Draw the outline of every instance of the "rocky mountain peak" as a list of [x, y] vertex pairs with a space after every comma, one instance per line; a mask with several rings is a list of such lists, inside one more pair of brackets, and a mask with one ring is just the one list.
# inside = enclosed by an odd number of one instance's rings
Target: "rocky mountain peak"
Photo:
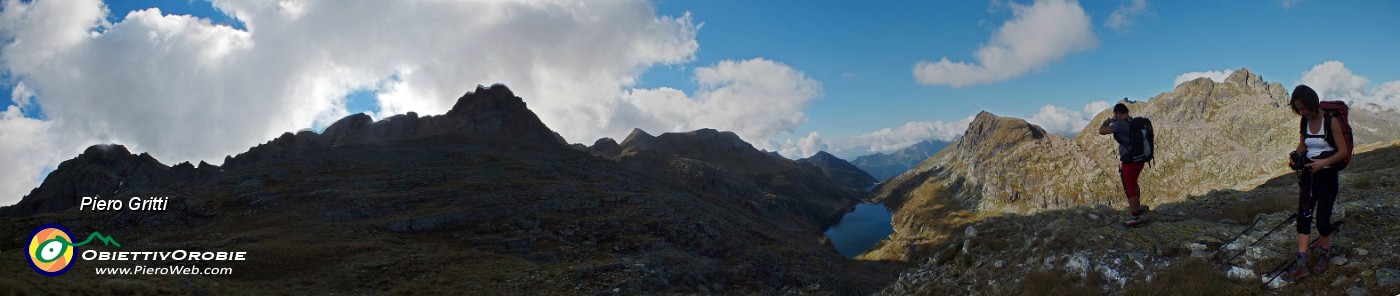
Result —
[[453, 117], [462, 116], [479, 116], [499, 112], [511, 112], [528, 111], [526, 104], [521, 98], [515, 96], [509, 88], [501, 84], [496, 84], [489, 87], [478, 85], [474, 91], [468, 92], [458, 99], [452, 108], [446, 114]]
[[622, 148], [650, 149], [656, 144], [656, 137], [639, 128], [634, 128], [624, 140], [621, 144]]
[[969, 126], [958, 146], [959, 149], [970, 149], [984, 151], [990, 154], [1024, 142], [1038, 140], [1046, 137], [1048, 133], [1040, 127], [1029, 123], [1022, 119], [998, 116], [989, 112], [983, 111], [978, 113]]
[[77, 206], [81, 197], [116, 198], [130, 187], [157, 188], [195, 173], [195, 166], [187, 164], [174, 169], [161, 163], [146, 152], [135, 156], [123, 145], [111, 144], [91, 145], [79, 156], [63, 162], [47, 176], [40, 186], [34, 189], [16, 204], [0, 208], [0, 216], [20, 216], [65, 210]]
[[496, 84], [489, 87], [478, 86], [474, 92], [469, 92], [460, 97], [452, 109], [446, 113], [444, 122], [448, 127], [447, 131], [460, 132], [483, 132], [490, 133], [499, 132], [507, 136], [535, 140], [547, 143], [552, 142], [561, 146], [566, 144], [559, 136], [543, 124], [536, 114], [527, 108], [526, 103], [505, 86], [500, 84]]
[[830, 160], [839, 159], [839, 158], [825, 151], [818, 151], [818, 152], [814, 154], [810, 157], [808, 158], [813, 159]]
[[84, 158], [91, 160], [111, 160], [123, 157], [127, 157], [132, 155], [124, 145], [114, 144], [100, 144], [96, 145], [93, 145], [84, 150], [84, 152], [77, 157]]
[[614, 139], [605, 137], [596, 140], [594, 144], [586, 149], [588, 151], [596, 156], [607, 158], [616, 157], [622, 150], [622, 148]]
[[798, 160], [798, 162], [810, 164], [817, 167], [825, 175], [836, 185], [856, 191], [862, 191], [879, 181], [867, 172], [847, 161], [824, 151], [820, 151], [809, 157]]
[[1231, 73], [1225, 80], [1224, 83], [1230, 83], [1253, 88], [1263, 88], [1267, 86], [1262, 77], [1252, 72], [1246, 68], [1242, 68]]
[[480, 86], [460, 97], [454, 107], [444, 115], [420, 117], [415, 111], [392, 116], [376, 121], [370, 116], [362, 113], [347, 116], [330, 125], [320, 135], [310, 131], [286, 133], [279, 137], [239, 155], [225, 159], [223, 166], [237, 166], [270, 159], [289, 159], [312, 150], [359, 144], [384, 144], [394, 141], [443, 136], [452, 136], [529, 143], [533, 146], [552, 147], [563, 147], [567, 145], [563, 138], [551, 130], [529, 109], [521, 98], [516, 96], [504, 85], [497, 84], [489, 87]]

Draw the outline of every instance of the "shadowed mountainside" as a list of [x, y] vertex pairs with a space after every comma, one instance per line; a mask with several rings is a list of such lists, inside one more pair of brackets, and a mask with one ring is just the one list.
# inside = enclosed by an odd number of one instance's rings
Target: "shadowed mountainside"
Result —
[[808, 158], [799, 159], [798, 162], [814, 165], [821, 170], [823, 174], [831, 180], [837, 185], [863, 194], [870, 186], [875, 184], [877, 180], [866, 172], [846, 161], [824, 151], [821, 151]]
[[[232, 267], [233, 275], [189, 277], [95, 276], [91, 267], [131, 267], [131, 262], [82, 260], [61, 279], [75, 284], [59, 285], [19, 264], [0, 265], [0, 288], [23, 293], [87, 294], [118, 290], [137, 294], [320, 293], [329, 290], [353, 294], [394, 293], [430, 294], [771, 293], [775, 292], [868, 294], [891, 280], [900, 264], [847, 261], [824, 241], [823, 231], [860, 198], [830, 182], [817, 167], [761, 153], [732, 133], [707, 130], [651, 136], [639, 131], [621, 145], [604, 138], [586, 152], [567, 145], [503, 85], [469, 91], [444, 115], [420, 117], [413, 113], [372, 121], [367, 115], [350, 115], [319, 133], [288, 133], [226, 160], [222, 166], [181, 164], [166, 167], [147, 154], [132, 155], [120, 145], [99, 145], [64, 163], [18, 204], [2, 208], [2, 249], [22, 249], [33, 226], [55, 222], [81, 234], [99, 230], [121, 242], [121, 251], [219, 250], [247, 252], [248, 261], [201, 262], [200, 267]], [[81, 195], [120, 200], [132, 197], [170, 196], [169, 210], [153, 212], [79, 212], [74, 206]], [[2, 252], [3, 262], [23, 262], [23, 252]], [[140, 264], [181, 264], [157, 261]]]

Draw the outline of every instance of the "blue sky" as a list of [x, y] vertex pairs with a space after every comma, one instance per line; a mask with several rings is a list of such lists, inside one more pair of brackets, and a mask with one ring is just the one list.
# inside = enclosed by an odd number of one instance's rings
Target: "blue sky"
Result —
[[[693, 63], [650, 68], [638, 82], [641, 87], [671, 87], [690, 92], [697, 86], [690, 77], [695, 65], [709, 65], [719, 61], [760, 57], [786, 64], [819, 81], [825, 94], [806, 109], [809, 120], [793, 134], [818, 131], [828, 138], [849, 137], [911, 121], [956, 120], [982, 110], [1026, 118], [1046, 103], [1073, 108], [1092, 101], [1122, 98], [1144, 99], [1171, 88], [1173, 77], [1188, 72], [1246, 67], [1270, 80], [1290, 84], [1298, 82], [1300, 73], [1326, 60], [1340, 60], [1351, 70], [1374, 81], [1400, 80], [1400, 59], [1394, 59], [1393, 51], [1400, 46], [1400, 18], [1393, 17], [1400, 9], [1400, 3], [1392, 1], [1350, 1], [1342, 4], [1303, 0], [1288, 6], [1276, 1], [1150, 1], [1146, 12], [1134, 17], [1132, 27], [1121, 33], [1103, 26], [1109, 14], [1129, 1], [1086, 1], [1080, 3], [1091, 18], [1099, 46], [1086, 51], [1069, 54], [1036, 71], [1001, 82], [960, 88], [919, 84], [910, 73], [915, 62], [945, 57], [955, 61], [973, 61], [972, 54], [999, 26], [1013, 16], [1006, 6], [995, 1], [893, 1], [873, 3], [862, 1], [712, 1], [666, 0], [654, 2], [658, 14], [674, 16], [690, 13], [696, 22], [703, 24], [696, 37], [701, 45]], [[107, 1], [110, 22], [120, 21], [128, 11], [156, 7], [166, 14], [187, 14], [243, 29], [243, 24], [203, 1], [162, 0], [158, 1]], [[376, 111], [373, 92], [359, 91], [349, 96], [351, 113]], [[11, 93], [13, 83], [0, 84], [0, 93]], [[32, 107], [26, 115], [42, 117], [42, 111]], [[9, 96], [2, 97], [0, 104], [11, 105]]]
[[[701, 46], [696, 63], [740, 57], [761, 56], [780, 61], [806, 72], [822, 83], [826, 96], [809, 107], [810, 121], [801, 131], [814, 130], [836, 139], [917, 120], [954, 120], [983, 110], [1026, 118], [1046, 103], [1075, 108], [1091, 101], [1123, 98], [1144, 99], [1171, 89], [1174, 77], [1187, 72], [1247, 67], [1269, 80], [1290, 84], [1298, 82], [1301, 73], [1326, 60], [1340, 60], [1355, 72], [1376, 81], [1400, 80], [1400, 60], [1393, 57], [1400, 43], [1399, 1], [1301, 2], [1287, 8], [1275, 1], [1151, 1], [1145, 14], [1136, 17], [1130, 30], [1121, 34], [1102, 25], [1107, 16], [1125, 1], [1082, 1], [1094, 24], [1099, 46], [1088, 51], [1070, 54], [1039, 71], [998, 83], [958, 88], [918, 84], [909, 71], [918, 60], [972, 60], [972, 54], [1010, 14], [1009, 10], [992, 11], [986, 1], [896, 1], [873, 4], [836, 1], [803, 2], [798, 8], [785, 1], [667, 1], [658, 4], [662, 14], [677, 14], [689, 11], [704, 25], [698, 37]], [[685, 86], [685, 68], [654, 68], [644, 82]]]
[[1393, 53], [1400, 45], [1400, 1], [1159, 1], [1155, 0], [891, 1], [738, 1], [646, 0], [524, 3], [505, 1], [460, 2], [200, 1], [0, 0], [0, 135], [0, 159], [16, 160], [0, 175], [0, 204], [33, 188], [54, 166], [96, 143], [119, 143], [172, 164], [184, 161], [215, 163], [290, 130], [323, 128], [345, 115], [364, 112], [377, 118], [412, 111], [425, 115], [444, 113], [461, 94], [478, 84], [507, 83], [548, 125], [572, 142], [591, 143], [599, 137], [620, 138], [636, 126], [654, 133], [710, 128], [734, 131], [754, 146], [795, 158], [825, 150], [844, 158], [899, 149], [923, 140], [952, 140], [966, 128], [966, 119], [982, 110], [1023, 118], [1060, 133], [1076, 132], [1104, 104], [1123, 97], [1140, 100], [1172, 89], [1179, 76], [1221, 78], [1229, 71], [1243, 67], [1289, 86], [1306, 81], [1329, 99], [1344, 99], [1400, 109], [1400, 61]]

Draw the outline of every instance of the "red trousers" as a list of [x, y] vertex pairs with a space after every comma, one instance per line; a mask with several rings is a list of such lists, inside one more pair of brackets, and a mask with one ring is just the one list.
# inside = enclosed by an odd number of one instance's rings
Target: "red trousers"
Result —
[[1125, 192], [1131, 204], [1136, 205], [1140, 195], [1138, 181], [1140, 174], [1144, 167], [1145, 163], [1122, 163], [1120, 170], [1120, 174]]

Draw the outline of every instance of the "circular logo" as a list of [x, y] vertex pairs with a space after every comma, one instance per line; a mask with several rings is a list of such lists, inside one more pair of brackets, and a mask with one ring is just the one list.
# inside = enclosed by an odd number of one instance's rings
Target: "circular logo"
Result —
[[57, 224], [44, 224], [37, 228], [32, 235], [28, 245], [29, 263], [36, 272], [46, 276], [55, 276], [65, 273], [71, 266], [75, 252], [71, 237], [67, 229]]

